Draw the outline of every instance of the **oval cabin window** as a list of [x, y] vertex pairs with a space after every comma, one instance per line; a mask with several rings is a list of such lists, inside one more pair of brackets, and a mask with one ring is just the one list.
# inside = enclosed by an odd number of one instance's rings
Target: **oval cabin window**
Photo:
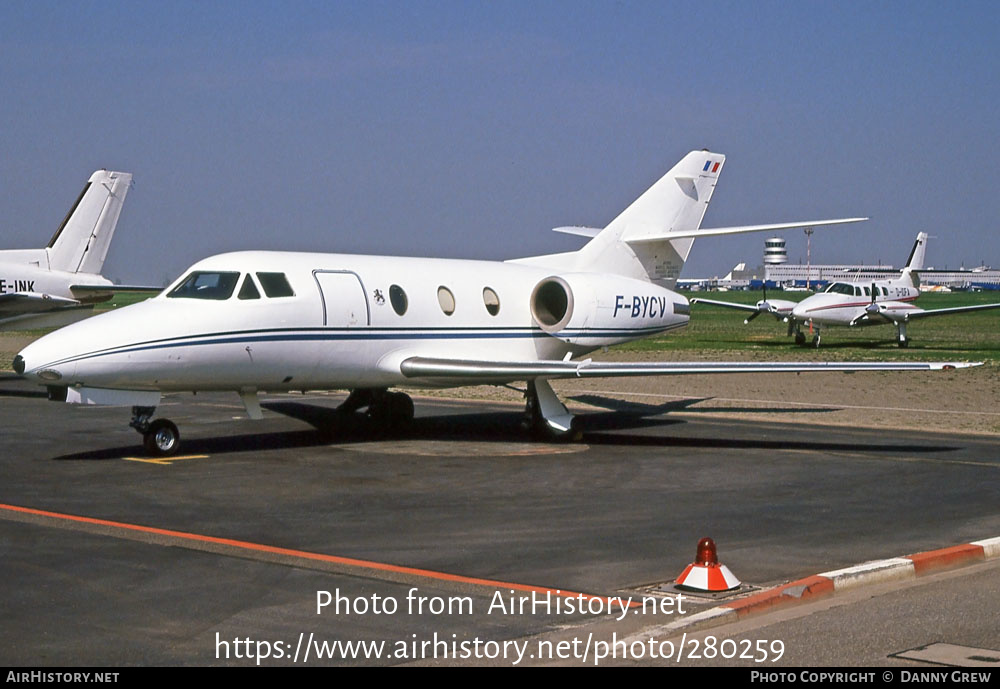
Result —
[[399, 286], [394, 284], [389, 287], [389, 296], [392, 307], [397, 314], [401, 316], [406, 312], [408, 305], [408, 300], [405, 291]]
[[500, 307], [500, 303], [498, 295], [493, 289], [486, 287], [483, 291], [483, 297], [485, 308], [491, 316], [495, 316], [499, 313]]
[[440, 286], [438, 289], [438, 299], [440, 307], [445, 314], [449, 316], [454, 313], [456, 305], [453, 293], [446, 286]]

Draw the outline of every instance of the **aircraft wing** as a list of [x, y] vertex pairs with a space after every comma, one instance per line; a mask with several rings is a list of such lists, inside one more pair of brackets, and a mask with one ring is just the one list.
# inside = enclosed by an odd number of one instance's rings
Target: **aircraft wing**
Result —
[[981, 365], [981, 362], [706, 362], [595, 362], [590, 359], [579, 361], [491, 361], [437, 358], [415, 356], [403, 360], [400, 365], [401, 372], [407, 377], [440, 381], [499, 383], [539, 378], [544, 379], [735, 373], [777, 373], [887, 371], [916, 371], [961, 368]]
[[689, 301], [692, 303], [701, 303], [747, 311], [754, 312], [758, 312], [758, 307], [755, 305], [734, 303], [700, 298], [693, 298]]
[[11, 330], [28, 330], [42, 328], [62, 327], [93, 314], [93, 305], [83, 304], [77, 300], [40, 293], [25, 292], [0, 295], [0, 331]]
[[[880, 323], [887, 323], [908, 322], [913, 320], [942, 315], [948, 315], [990, 309], [1000, 308], [1000, 303], [992, 304], [967, 306], [930, 310], [915, 308], [901, 312], [895, 312], [890, 309], [881, 309], [870, 312], [867, 309], [852, 321], [850, 325], [854, 326], [861, 323], [878, 319]], [[885, 302], [879, 305], [884, 306]]]
[[0, 294], [0, 317], [12, 316], [29, 313], [34, 313], [50, 311], [68, 307], [79, 306], [80, 302], [74, 299], [33, 292], [18, 292], [6, 294]]
[[924, 318], [932, 316], [954, 314], [982, 310], [1000, 308], [1000, 303], [993, 303], [995, 304], [977, 305], [929, 310], [922, 310], [908, 314], [908, 320]]

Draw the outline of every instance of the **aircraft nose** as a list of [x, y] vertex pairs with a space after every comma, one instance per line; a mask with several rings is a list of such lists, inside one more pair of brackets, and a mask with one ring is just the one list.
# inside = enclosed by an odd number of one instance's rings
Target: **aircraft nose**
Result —
[[13, 359], [12, 366], [14, 371], [19, 375], [23, 375], [25, 368], [25, 362], [23, 357], [19, 354]]

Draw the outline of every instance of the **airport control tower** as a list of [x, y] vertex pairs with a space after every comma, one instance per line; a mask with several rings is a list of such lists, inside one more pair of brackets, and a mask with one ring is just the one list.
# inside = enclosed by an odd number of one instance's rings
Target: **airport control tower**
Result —
[[778, 237], [773, 237], [765, 241], [764, 262], [764, 266], [783, 264], [787, 262], [787, 253], [785, 239]]

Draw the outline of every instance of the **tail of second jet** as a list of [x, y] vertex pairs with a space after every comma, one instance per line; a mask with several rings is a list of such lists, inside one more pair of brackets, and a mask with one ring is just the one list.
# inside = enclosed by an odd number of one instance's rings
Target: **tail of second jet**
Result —
[[100, 170], [93, 174], [46, 248], [49, 269], [75, 273], [100, 274], [132, 179], [131, 173]]

